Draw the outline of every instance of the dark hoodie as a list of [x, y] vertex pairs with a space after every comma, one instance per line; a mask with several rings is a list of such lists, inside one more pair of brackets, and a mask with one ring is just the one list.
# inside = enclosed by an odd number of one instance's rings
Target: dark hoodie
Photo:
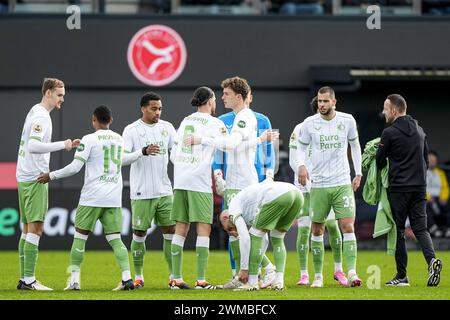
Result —
[[386, 157], [389, 161], [389, 187], [391, 191], [398, 192], [426, 192], [426, 175], [428, 164], [428, 148], [424, 131], [418, 124], [418, 122], [409, 115], [405, 115], [396, 119], [392, 125], [383, 130], [378, 150], [376, 156], [377, 167], [380, 169], [386, 165]]

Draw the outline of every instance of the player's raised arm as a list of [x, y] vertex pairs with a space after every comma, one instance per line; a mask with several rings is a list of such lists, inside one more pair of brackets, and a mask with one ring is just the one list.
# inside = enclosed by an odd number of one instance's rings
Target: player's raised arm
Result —
[[64, 178], [69, 177], [78, 173], [86, 162], [89, 156], [90, 150], [90, 145], [87, 138], [83, 137], [78, 146], [72, 162], [63, 168], [58, 170], [46, 173], [41, 173], [37, 180], [40, 183], [47, 183], [52, 180], [55, 180]]

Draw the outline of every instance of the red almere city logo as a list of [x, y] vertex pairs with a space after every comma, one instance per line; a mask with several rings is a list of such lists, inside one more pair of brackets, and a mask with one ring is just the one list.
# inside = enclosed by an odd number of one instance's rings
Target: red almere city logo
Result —
[[176, 31], [169, 27], [161, 25], [151, 25], [141, 29], [134, 35], [129, 44], [127, 55], [128, 64], [135, 77], [145, 84], [152, 86], [164, 86], [174, 81], [182, 72], [186, 63], [187, 53], [185, 45], [183, 40]]

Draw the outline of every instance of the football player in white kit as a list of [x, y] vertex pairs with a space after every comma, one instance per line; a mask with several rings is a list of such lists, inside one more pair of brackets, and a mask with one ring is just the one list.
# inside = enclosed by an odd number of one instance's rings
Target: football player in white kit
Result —
[[150, 146], [128, 154], [123, 152], [124, 144], [122, 136], [108, 128], [113, 120], [110, 109], [105, 106], [99, 106], [93, 111], [92, 122], [95, 132], [84, 136], [74, 156], [74, 160], [64, 168], [48, 173], [43, 173], [38, 177], [38, 182], [43, 183], [71, 176], [79, 172], [84, 165], [86, 165], [84, 183], [81, 191], [79, 203], [76, 211], [74, 240], [72, 244], [69, 271], [71, 275], [65, 290], [80, 290], [80, 269], [84, 258], [85, 246], [89, 234], [93, 230], [98, 219], [102, 224], [106, 238], [113, 250], [117, 262], [122, 272], [122, 280], [113, 291], [126, 290], [134, 290], [134, 285], [131, 276], [128, 252], [121, 239], [122, 223], [122, 188], [123, 184], [121, 170], [122, 165], [129, 164], [150, 153]]
[[132, 217], [133, 239], [130, 248], [132, 255], [135, 273], [135, 289], [144, 287], [144, 258], [146, 250], [145, 242], [147, 234], [147, 230], [151, 227], [152, 221], [161, 228], [163, 236], [163, 250], [169, 272], [169, 285], [172, 277], [171, 241], [175, 230], [175, 221], [170, 219], [173, 199], [172, 185], [168, 175], [168, 168], [169, 155], [177, 132], [171, 123], [160, 119], [163, 107], [161, 96], [152, 91], [143, 95], [140, 102], [142, 117], [124, 128], [123, 135], [125, 152], [133, 152], [150, 145], [154, 151], [151, 157], [143, 157], [131, 164], [130, 175], [130, 194], [132, 210]]
[[[361, 149], [359, 144], [357, 128], [355, 120], [351, 114], [336, 111], [336, 101], [334, 89], [328, 87], [321, 87], [317, 93], [319, 113], [309, 117], [304, 120], [299, 141], [298, 166], [298, 179], [301, 185], [305, 186], [308, 180], [311, 180], [310, 203], [312, 227], [311, 246], [315, 276], [311, 286], [316, 288], [323, 287], [323, 265], [324, 251], [323, 236], [326, 218], [332, 208], [339, 223], [343, 236], [343, 254], [348, 270], [348, 285], [352, 287], [359, 286], [363, 283], [359, 278], [356, 271], [357, 249], [357, 243], [354, 230], [355, 208], [354, 192], [359, 188], [362, 175], [361, 164]], [[347, 153], [348, 145], [350, 145], [353, 163], [355, 171], [355, 177], [351, 180], [349, 163]], [[311, 169], [305, 166], [307, 146], [311, 144]]]
[[[311, 182], [307, 181], [305, 187], [298, 182], [298, 155], [298, 151], [300, 147], [300, 143], [298, 139], [300, 137], [303, 125], [303, 121], [295, 127], [291, 135], [289, 146], [289, 162], [291, 167], [294, 172], [294, 183], [303, 194], [305, 201], [303, 207], [298, 216], [298, 231], [297, 235], [296, 248], [299, 260], [300, 268], [300, 278], [297, 285], [309, 285], [308, 265], [309, 245], [311, 229], [310, 204], [310, 196]], [[329, 237], [329, 241], [332, 251], [334, 262], [334, 269], [333, 278], [343, 286], [347, 286], [348, 281], [342, 267], [342, 236], [332, 208], [327, 218], [325, 224]], [[311, 156], [312, 150], [310, 144], [306, 153], [305, 165], [307, 169], [311, 167]], [[315, 115], [318, 111], [317, 96], [311, 102], [311, 110]]]
[[23, 290], [52, 290], [35, 279], [35, 271], [37, 262], [39, 241], [43, 231], [43, 224], [48, 208], [48, 186], [40, 184], [36, 181], [40, 173], [49, 171], [50, 152], [66, 149], [68, 152], [80, 144], [80, 139], [51, 142], [52, 130], [52, 122], [50, 112], [55, 109], [60, 109], [64, 101], [65, 89], [63, 81], [53, 78], [45, 78], [42, 87], [42, 99], [40, 103], [33, 106], [28, 113], [23, 127], [18, 154], [16, 174], [18, 185], [19, 204], [21, 220], [23, 228], [19, 243], [20, 279], [16, 289]]
[[258, 269], [267, 247], [266, 238], [269, 231], [273, 248], [274, 260], [276, 268], [276, 278], [270, 285], [273, 290], [284, 290], [284, 275], [286, 260], [286, 251], [284, 243], [285, 234], [290, 228], [303, 204], [303, 195], [293, 184], [289, 183], [266, 180], [266, 181], [248, 186], [241, 191], [231, 200], [229, 208], [224, 210], [219, 217], [224, 228], [228, 233], [240, 238], [241, 267], [238, 278], [245, 284], [234, 290], [258, 290]]

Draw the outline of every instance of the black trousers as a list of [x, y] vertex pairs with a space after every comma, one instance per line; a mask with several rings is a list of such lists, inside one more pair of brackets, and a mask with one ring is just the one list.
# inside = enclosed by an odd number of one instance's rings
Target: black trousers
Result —
[[406, 219], [409, 217], [410, 224], [413, 232], [422, 250], [424, 256], [428, 265], [435, 256], [435, 253], [433, 245], [427, 226], [426, 201], [426, 192], [394, 192], [390, 190], [388, 192], [388, 198], [396, 225], [397, 229], [397, 237], [395, 258], [397, 269], [397, 275], [400, 279], [406, 276], [407, 260], [407, 253], [405, 237], [405, 227]]

